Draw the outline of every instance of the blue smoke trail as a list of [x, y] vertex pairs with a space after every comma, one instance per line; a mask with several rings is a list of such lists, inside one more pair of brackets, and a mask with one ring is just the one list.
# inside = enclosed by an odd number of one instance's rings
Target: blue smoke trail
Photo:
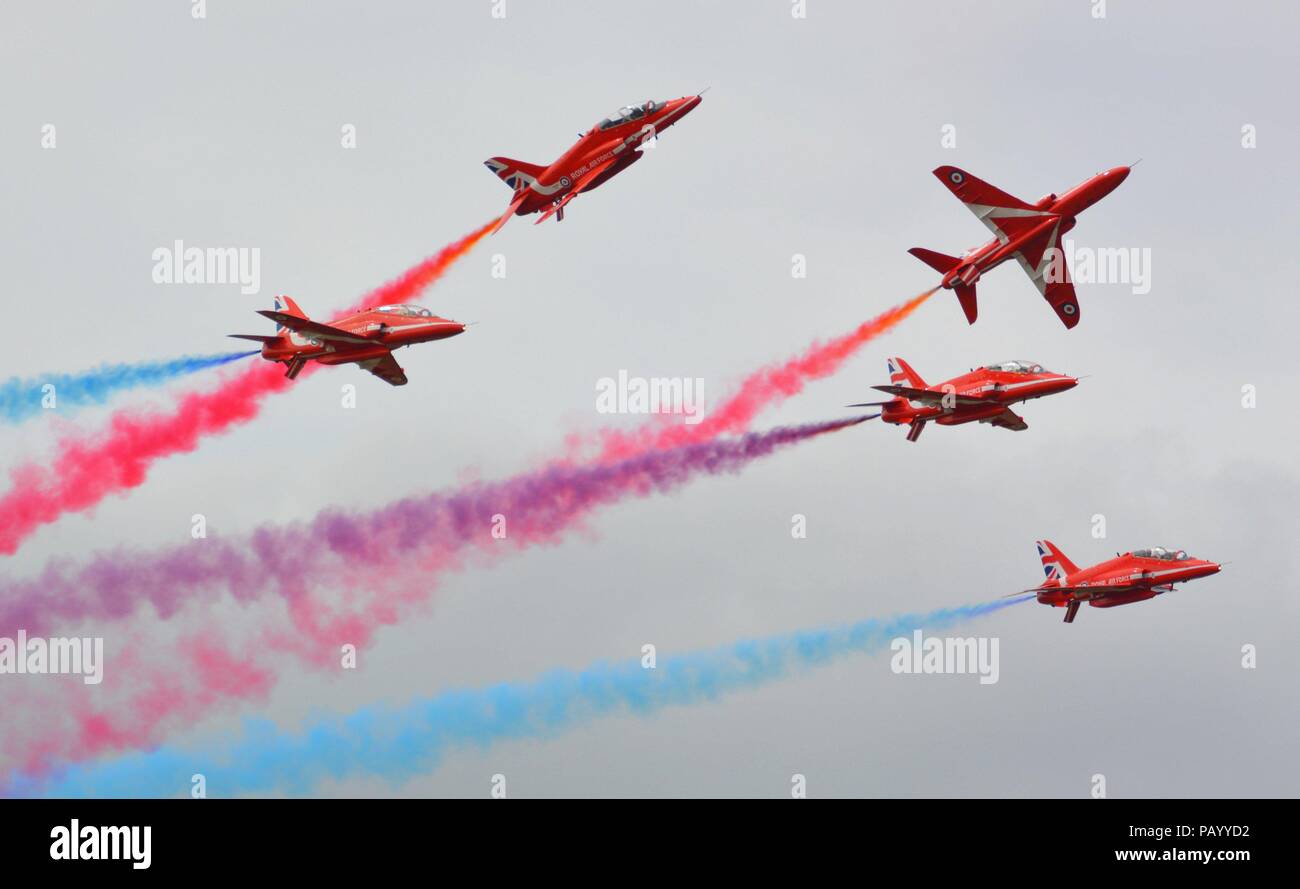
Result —
[[82, 373], [44, 375], [28, 378], [13, 378], [0, 384], [0, 420], [13, 424], [22, 422], [45, 411], [46, 386], [53, 386], [54, 408], [47, 409], [53, 411], [102, 404], [117, 392], [130, 389], [158, 385], [180, 376], [223, 365], [259, 353], [255, 350], [206, 356], [187, 356], [165, 361], [104, 365]]
[[266, 720], [247, 720], [242, 737], [230, 748], [193, 751], [169, 746], [97, 764], [72, 767], [51, 780], [16, 776], [8, 790], [17, 795], [137, 797], [185, 795], [195, 772], [204, 774], [210, 794], [224, 796], [282, 790], [305, 795], [318, 780], [373, 773], [395, 783], [435, 769], [444, 753], [462, 746], [484, 747], [500, 740], [549, 737], [604, 715], [624, 713], [646, 716], [666, 707], [708, 702], [728, 693], [773, 683], [802, 668], [821, 665], [848, 654], [874, 652], [918, 629], [938, 631], [1033, 598], [1028, 596], [985, 603], [746, 641], [716, 650], [661, 659], [656, 670], [643, 669], [638, 661], [594, 665], [580, 672], [556, 671], [529, 683], [506, 683], [480, 690], [453, 691], [417, 701], [399, 710], [371, 706], [344, 717], [322, 718], [301, 734], [280, 733]]

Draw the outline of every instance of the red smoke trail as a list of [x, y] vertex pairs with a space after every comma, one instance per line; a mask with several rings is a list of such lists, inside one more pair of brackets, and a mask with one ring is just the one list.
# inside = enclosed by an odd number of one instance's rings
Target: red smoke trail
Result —
[[[679, 445], [711, 473], [729, 468], [725, 448], [746, 447], [763, 437], [708, 444], [712, 436], [745, 429], [760, 410], [801, 390], [807, 381], [830, 375], [867, 342], [901, 322], [934, 291], [919, 296], [798, 357], [749, 375], [734, 396], [697, 426], [654, 426], [632, 433], [605, 433], [601, 462], [592, 467], [552, 467], [545, 472], [491, 485], [481, 485], [448, 498], [404, 501], [368, 518], [325, 514], [309, 528], [285, 532], [266, 530], [256, 535], [257, 560], [225, 549], [203, 566], [190, 565], [190, 558], [163, 557], [157, 570], [143, 573], [117, 559], [68, 574], [48, 571], [39, 581], [45, 606], [23, 594], [11, 599], [7, 625], [15, 618], [45, 622], [39, 616], [121, 618], [135, 606], [123, 601], [123, 583], [136, 587], [126, 598], [151, 601], [163, 618], [175, 613], [183, 599], [200, 591], [182, 586], [225, 587], [219, 574], [230, 573], [229, 591], [243, 602], [275, 589], [286, 597], [289, 626], [266, 628], [260, 644], [317, 665], [334, 661], [342, 641], [364, 646], [380, 628], [398, 623], [407, 610], [429, 599], [439, 572], [457, 570], [465, 564], [464, 547], [476, 542], [489, 559], [501, 550], [482, 531], [494, 511], [511, 516], [509, 543], [520, 549], [558, 541], [597, 505], [630, 494], [640, 497], [680, 482], [682, 467], [669, 449]], [[235, 655], [220, 648], [209, 632], [205, 638], [211, 660], [225, 663], [242, 682], [225, 681], [226, 671], [212, 671], [186, 692], [166, 684], [170, 670], [147, 670], [157, 687], [147, 694], [148, 707], [76, 709], [78, 747], [53, 740], [28, 745], [24, 761], [79, 758], [105, 751], [127, 749], [179, 722], [190, 722], [218, 701], [264, 696], [271, 670], [258, 664], [266, 655]], [[340, 607], [329, 607], [310, 592], [313, 586], [349, 579], [359, 580]], [[412, 547], [419, 547], [418, 574], [388, 579], [387, 590], [374, 584], [386, 567], [412, 566]], [[412, 272], [383, 289], [384, 297], [362, 305], [401, 300], [409, 282], [427, 279]], [[443, 254], [462, 255], [482, 234], [477, 232], [420, 267], [440, 275]], [[368, 587], [355, 573], [359, 562], [372, 572], [368, 600], [358, 602], [354, 591]], [[301, 535], [315, 541], [308, 558], [297, 557]], [[842, 422], [801, 433], [807, 437], [844, 427]], [[632, 458], [629, 471], [617, 472], [620, 456]], [[174, 661], [185, 664], [185, 650], [179, 650]]]
[[397, 278], [371, 292], [340, 314], [346, 315], [383, 305], [404, 303], [413, 298], [440, 278], [452, 264], [465, 255], [488, 234], [496, 222], [495, 218], [462, 238], [448, 245], [438, 252], [407, 271]]
[[211, 391], [186, 393], [171, 412], [119, 411], [113, 415], [103, 435], [67, 437], [60, 443], [58, 456], [49, 467], [30, 464], [11, 470], [13, 488], [0, 499], [0, 553], [13, 554], [22, 542], [40, 526], [52, 522], [65, 513], [88, 510], [110, 493], [132, 489], [142, 484], [152, 463], [161, 457], [192, 451], [203, 436], [218, 434], [257, 415], [263, 399], [292, 385], [277, 365], [259, 364], [245, 369]]
[[[459, 490], [403, 500], [366, 514], [327, 512], [308, 525], [262, 529], [242, 541], [208, 541], [151, 554], [122, 552], [71, 571], [47, 571], [37, 585], [0, 584], [8, 608], [0, 622], [0, 635], [16, 624], [34, 636], [48, 628], [50, 611], [71, 622], [122, 619], [147, 600], [164, 619], [176, 615], [183, 606], [225, 589], [243, 605], [270, 592], [280, 594], [285, 612], [264, 626], [260, 637], [245, 637], [238, 652], [220, 642], [212, 624], [170, 646], [132, 642], [127, 651], [150, 653], [159, 663], [107, 658], [108, 668], [131, 679], [120, 700], [75, 684], [63, 687], [71, 702], [52, 706], [47, 685], [38, 711], [51, 714], [18, 738], [4, 738], [5, 767], [37, 773], [50, 765], [148, 746], [169, 729], [192, 723], [220, 703], [261, 699], [274, 684], [273, 657], [288, 655], [314, 667], [337, 666], [341, 644], [350, 643], [362, 651], [380, 629], [396, 624], [431, 598], [441, 574], [460, 569], [473, 551], [489, 562], [509, 551], [557, 543], [594, 509], [626, 499], [673, 491], [699, 476], [738, 472], [750, 463], [792, 445], [862, 422], [856, 418], [773, 430], [644, 454], [616, 463], [582, 467], [552, 467], [501, 481], [474, 483]], [[328, 607], [311, 589], [342, 584], [347, 592], [340, 607]], [[506, 539], [492, 537], [493, 518], [500, 513], [508, 519]], [[1, 712], [18, 711], [11, 700], [0, 702]], [[27, 603], [10, 601], [33, 596]]]
[[[0, 753], [6, 764], [0, 771], [0, 797], [4, 792], [3, 772], [9, 769], [42, 772], [53, 762], [82, 762], [99, 756], [149, 748], [169, 730], [195, 724], [215, 708], [234, 702], [264, 703], [276, 681], [270, 668], [261, 664], [262, 654], [248, 647], [242, 652], [218, 639], [209, 625], [166, 646], [134, 634], [128, 643], [106, 653], [103, 684], [87, 686], [77, 677], [42, 677], [39, 687], [8, 682], [4, 703], [5, 713], [41, 714], [37, 719], [8, 719], [5, 734], [0, 737]], [[141, 657], [141, 651], [153, 656], [152, 660]]]
[[[266, 397], [292, 386], [278, 364], [257, 364], [230, 378], [211, 391], [185, 394], [175, 408], [165, 412], [120, 411], [112, 415], [107, 429], [97, 435], [81, 435], [63, 440], [53, 464], [47, 467], [31, 464], [11, 470], [12, 490], [0, 498], [0, 554], [11, 555], [40, 526], [54, 522], [65, 513], [87, 511], [109, 495], [141, 486], [153, 462], [166, 456], [193, 451], [203, 437], [217, 434], [256, 418]], [[491, 229], [491, 222], [446, 247], [393, 280], [363, 297], [347, 314], [369, 307], [408, 300], [437, 280], [458, 259], [464, 256]], [[317, 367], [311, 363], [304, 373]]]
[[[624, 459], [638, 453], [712, 439], [722, 434], [746, 431], [760, 410], [801, 392], [806, 383], [831, 375], [870, 341], [892, 329], [908, 317], [935, 292], [936, 288], [914, 297], [861, 324], [852, 331], [824, 343], [814, 343], [802, 355], [756, 370], [743, 380], [734, 394], [697, 424], [684, 424], [679, 415], [666, 415], [631, 431], [608, 429], [599, 432], [599, 459], [608, 461]], [[569, 437], [570, 452], [583, 449], [583, 435]]]
[[[405, 543], [418, 539], [423, 549], [418, 566], [425, 574], [389, 580], [386, 592], [376, 585], [373, 576], [412, 554], [380, 546], [358, 551], [337, 543], [336, 536], [318, 523], [308, 533], [347, 560], [334, 566], [332, 577], [312, 579], [311, 569], [325, 567], [331, 560], [323, 559], [304, 564], [292, 558], [258, 569], [230, 553], [222, 553], [207, 571], [172, 563], [145, 584], [141, 594], [166, 618], [179, 607], [174, 594], [187, 578], [210, 584], [233, 564], [242, 582], [230, 591], [241, 599], [255, 598], [275, 586], [287, 597], [289, 626], [281, 629], [267, 628], [263, 644], [317, 665], [334, 658], [339, 639], [364, 646], [378, 629], [398, 623], [404, 611], [430, 597], [438, 572], [457, 570], [466, 562], [455, 535], [432, 540], [408, 528], [395, 535]], [[932, 294], [931, 290], [866, 322], [853, 331], [824, 344], [816, 344], [800, 356], [757, 371], [744, 380], [735, 394], [697, 426], [654, 424], [632, 432], [610, 431], [602, 434], [601, 464], [649, 452], [706, 441], [713, 436], [746, 429], [760, 410], [801, 391], [806, 382], [831, 374], [868, 342], [901, 322]], [[121, 601], [119, 583], [102, 586], [87, 574], [70, 576], [48, 570], [39, 583], [45, 593], [68, 586], [43, 604], [20, 595], [4, 623], [46, 615], [119, 617], [133, 608]], [[152, 737], [167, 720], [187, 721], [194, 718], [193, 695], [157, 695], [148, 721], [136, 715], [136, 734], [84, 728], [111, 724], [103, 711], [79, 711], [82, 730], [72, 735], [87, 739], [82, 754], [105, 748], [106, 739]], [[549, 512], [533, 510], [531, 524], [512, 523], [511, 542], [519, 548], [556, 541], [597, 504], [571, 492], [551, 499]], [[481, 229], [378, 292], [384, 296], [358, 305], [371, 305], [404, 299], [415, 282], [433, 280], [447, 265], [443, 258], [463, 255], [482, 235]], [[350, 593], [342, 607], [330, 607], [309, 592], [312, 585], [350, 577], [358, 583], [347, 585], [353, 590], [370, 588], [372, 595], [363, 603]], [[265, 692], [259, 683], [218, 693], [206, 688], [200, 695], [209, 701]], [[628, 477], [626, 482], [643, 495], [656, 486], [648, 477]], [[272, 534], [260, 547], [265, 554], [290, 552]], [[468, 504], [452, 501], [457, 531], [463, 529]], [[266, 671], [228, 653], [227, 659], [260, 678]], [[492, 502], [488, 508], [516, 510], [521, 504], [508, 497]], [[359, 559], [373, 572], [369, 581], [354, 576]], [[59, 756], [53, 747], [28, 748], [46, 756]], [[398, 505], [413, 515], [421, 511], [414, 502]], [[81, 598], [89, 591], [99, 605]], [[440, 528], [445, 521], [426, 526]]]

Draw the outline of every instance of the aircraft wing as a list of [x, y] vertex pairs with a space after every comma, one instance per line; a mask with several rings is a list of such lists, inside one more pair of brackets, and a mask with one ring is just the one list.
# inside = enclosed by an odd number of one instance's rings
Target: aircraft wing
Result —
[[258, 310], [258, 313], [280, 325], [294, 331], [320, 339], [349, 343], [370, 343], [369, 339], [354, 334], [344, 330], [297, 316], [272, 310]]
[[593, 181], [621, 159], [616, 155], [595, 166], [579, 177], [570, 191], [558, 202], [541, 215], [535, 224], [539, 224], [563, 208], [569, 201], [588, 188]]
[[933, 173], [994, 235], [1003, 244], [1041, 223], [1045, 219], [1054, 215], [1035, 208], [1031, 205], [1010, 195], [958, 168], [944, 165], [935, 169]]
[[1074, 288], [1069, 276], [1069, 269], [1060, 248], [1060, 233], [1059, 224], [1048, 229], [1040, 236], [1033, 238], [1013, 255], [1019, 264], [1067, 328], [1073, 328], [1079, 322], [1079, 310]]
[[358, 362], [360, 367], [393, 386], [399, 386], [406, 385], [408, 381], [404, 371], [390, 352], [382, 357]]
[[998, 427], [1009, 429], [1013, 431], [1023, 431], [1028, 429], [1028, 424], [1017, 414], [1008, 408], [1001, 413], [989, 419], [979, 421], [985, 422]]
[[924, 389], [892, 385], [872, 386], [872, 388], [902, 398], [927, 404], [941, 405], [945, 398], [950, 399], [952, 404], [959, 405], [971, 406], [987, 404], [986, 400], [980, 398], [949, 393], [940, 390]]
[[1030, 594], [1036, 594], [1042, 592], [1100, 594], [1095, 597], [1099, 599], [1112, 595], [1152, 590], [1163, 592], [1172, 591], [1172, 587], [1163, 590], [1160, 586], [1151, 587], [1141, 584], [1130, 583], [1123, 585], [1069, 586], [1036, 587], [1005, 595], [1000, 598], [1010, 598], [1021, 595]]

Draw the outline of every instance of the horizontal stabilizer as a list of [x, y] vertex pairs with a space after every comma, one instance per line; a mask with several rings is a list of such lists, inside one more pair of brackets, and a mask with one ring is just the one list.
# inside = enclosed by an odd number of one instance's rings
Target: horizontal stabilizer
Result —
[[528, 197], [530, 192], [526, 189], [520, 189], [506, 210], [499, 219], [489, 234], [494, 234], [502, 228], [516, 212]]
[[228, 335], [228, 337], [241, 339], [264, 343], [272, 343], [277, 341], [281, 337], [277, 336], [251, 335], [233, 334], [235, 335]]
[[960, 265], [962, 259], [919, 247], [915, 247], [908, 250], [910, 254], [919, 259], [935, 270], [943, 274]]

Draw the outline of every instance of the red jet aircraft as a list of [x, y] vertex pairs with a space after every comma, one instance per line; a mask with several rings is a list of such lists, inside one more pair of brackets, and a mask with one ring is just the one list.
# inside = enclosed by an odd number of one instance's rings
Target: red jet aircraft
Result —
[[597, 123], [557, 160], [547, 167], [502, 157], [493, 157], [484, 164], [515, 191], [512, 202], [493, 230], [498, 231], [512, 216], [543, 212], [537, 224], [554, 214], [559, 222], [564, 219], [564, 206], [580, 193], [592, 190], [642, 158], [641, 146], [675, 123], [701, 103], [701, 95], [696, 95], [664, 101], [651, 100], [637, 106], [624, 106], [616, 114]]
[[1212, 575], [1221, 571], [1221, 564], [1189, 557], [1185, 551], [1158, 547], [1133, 551], [1082, 570], [1072, 562], [1050, 541], [1040, 540], [1037, 545], [1046, 579], [1042, 586], [1021, 593], [1035, 593], [1038, 602], [1066, 609], [1064, 622], [1073, 622], [1081, 602], [1086, 601], [1091, 607], [1107, 608], [1145, 600], [1173, 590], [1174, 584]]
[[1074, 327], [1079, 321], [1079, 307], [1060, 246], [1060, 238], [1074, 227], [1077, 215], [1109, 194], [1128, 177], [1131, 167], [1118, 167], [1100, 173], [1059, 196], [1049, 193], [1033, 204], [1026, 203], [953, 166], [939, 166], [932, 173], [994, 233], [995, 239], [956, 258], [920, 247], [907, 251], [943, 275], [941, 286], [955, 291], [969, 323], [974, 323], [977, 316], [976, 283], [980, 276], [1009, 259], [1016, 259], [1068, 329]]
[[1026, 361], [1009, 361], [988, 365], [935, 386], [928, 386], [903, 358], [893, 357], [888, 360], [891, 385], [872, 387], [896, 397], [889, 401], [858, 404], [849, 407], [882, 406], [882, 422], [911, 426], [906, 440], [916, 442], [928, 421], [947, 426], [979, 421], [1015, 431], [1028, 429], [1024, 420], [1010, 409], [1009, 405], [1065, 391], [1077, 385], [1078, 379], [1048, 371], [1037, 363]]
[[262, 343], [262, 357], [267, 360], [286, 363], [286, 376], [293, 380], [310, 360], [326, 365], [354, 363], [393, 386], [406, 385], [407, 377], [392, 355], [392, 351], [403, 346], [451, 337], [463, 332], [466, 325], [431, 314], [428, 309], [410, 305], [389, 305], [366, 310], [326, 324], [309, 320], [296, 303], [288, 296], [276, 296], [273, 310], [258, 310], [260, 314], [277, 324], [275, 336], [237, 335], [233, 337]]

